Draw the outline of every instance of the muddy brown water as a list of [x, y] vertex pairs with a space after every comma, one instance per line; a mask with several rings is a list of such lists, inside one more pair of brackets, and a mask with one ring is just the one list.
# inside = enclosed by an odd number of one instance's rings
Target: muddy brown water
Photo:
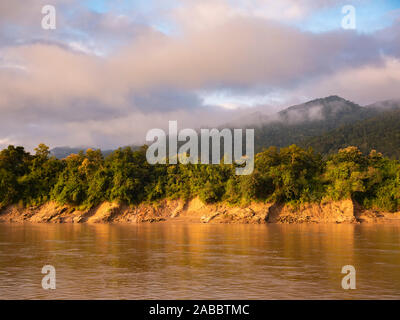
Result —
[[[306, 299], [400, 299], [400, 224], [354, 225], [221, 225], [169, 223], [123, 225], [101, 224], [97, 225], [79, 224], [0, 224], [0, 299]], [[344, 265], [353, 265], [356, 269], [356, 290], [344, 290], [341, 285], [342, 277], [341, 270]], [[41, 285], [42, 277], [41, 268], [49, 264], [56, 268], [56, 290], [44, 290]]]

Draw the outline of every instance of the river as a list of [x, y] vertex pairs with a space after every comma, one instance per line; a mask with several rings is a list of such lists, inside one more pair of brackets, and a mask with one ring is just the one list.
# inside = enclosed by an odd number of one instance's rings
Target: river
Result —
[[[167, 222], [155, 224], [122, 225], [102, 224], [0, 224], [0, 299], [385, 299], [400, 299], [400, 224], [326, 225], [233, 225], [189, 224]], [[344, 265], [353, 265], [356, 270], [356, 290], [344, 290], [340, 284], [344, 275], [341, 271]], [[44, 276], [41, 272], [43, 265], [53, 265], [56, 270], [56, 290], [43, 290], [41, 283]]]

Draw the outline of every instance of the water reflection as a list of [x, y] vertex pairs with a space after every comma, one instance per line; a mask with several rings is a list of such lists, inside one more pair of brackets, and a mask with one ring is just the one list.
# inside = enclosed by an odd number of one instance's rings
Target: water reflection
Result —
[[[162, 223], [136, 225], [104, 225], [0, 224], [0, 298], [59, 299], [273, 299], [332, 298], [349, 299], [358, 298], [383, 298], [400, 299], [400, 225], [215, 225]], [[57, 272], [57, 290], [47, 292], [41, 288], [41, 267], [46, 264], [55, 265]], [[357, 290], [347, 292], [341, 288], [341, 267], [348, 264], [354, 265], [357, 271]]]

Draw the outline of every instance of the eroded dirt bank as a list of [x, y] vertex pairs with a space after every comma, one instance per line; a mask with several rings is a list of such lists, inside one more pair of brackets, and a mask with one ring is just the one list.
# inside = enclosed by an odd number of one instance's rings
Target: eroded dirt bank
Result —
[[92, 209], [80, 211], [72, 207], [51, 202], [38, 207], [25, 208], [15, 205], [7, 207], [0, 211], [0, 222], [67, 223], [133, 223], [171, 221], [206, 223], [249, 223], [253, 224], [276, 223], [334, 223], [387, 222], [400, 221], [400, 212], [394, 213], [388, 213], [365, 210], [350, 200], [317, 204], [309, 204], [295, 209], [288, 205], [276, 204], [253, 203], [243, 207], [232, 207], [225, 204], [205, 205], [198, 198], [188, 201], [176, 200], [172, 201], [164, 200], [154, 204], [142, 204], [135, 207], [130, 207], [113, 203], [106, 202]]

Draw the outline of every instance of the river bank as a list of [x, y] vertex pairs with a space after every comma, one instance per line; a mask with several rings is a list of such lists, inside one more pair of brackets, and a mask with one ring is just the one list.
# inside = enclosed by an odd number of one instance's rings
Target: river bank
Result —
[[230, 223], [255, 224], [276, 223], [281, 224], [304, 223], [382, 223], [400, 221], [400, 212], [394, 213], [379, 212], [371, 210], [366, 210], [351, 200], [335, 201], [317, 204], [307, 204], [295, 209], [288, 204], [260, 203], [252, 203], [246, 206], [234, 207], [222, 203], [218, 204], [204, 204], [197, 198], [189, 201], [177, 200], [165, 200], [152, 204], [143, 204], [133, 207], [113, 203], [105, 202], [98, 206], [88, 210], [80, 210], [67, 205], [60, 205], [54, 202], [49, 202], [40, 206], [27, 208], [16, 205], [9, 206], [0, 211], [0, 222], [10, 222], [19, 223], [23, 222], [44, 223], [149, 223], [168, 221], [202, 223]]

